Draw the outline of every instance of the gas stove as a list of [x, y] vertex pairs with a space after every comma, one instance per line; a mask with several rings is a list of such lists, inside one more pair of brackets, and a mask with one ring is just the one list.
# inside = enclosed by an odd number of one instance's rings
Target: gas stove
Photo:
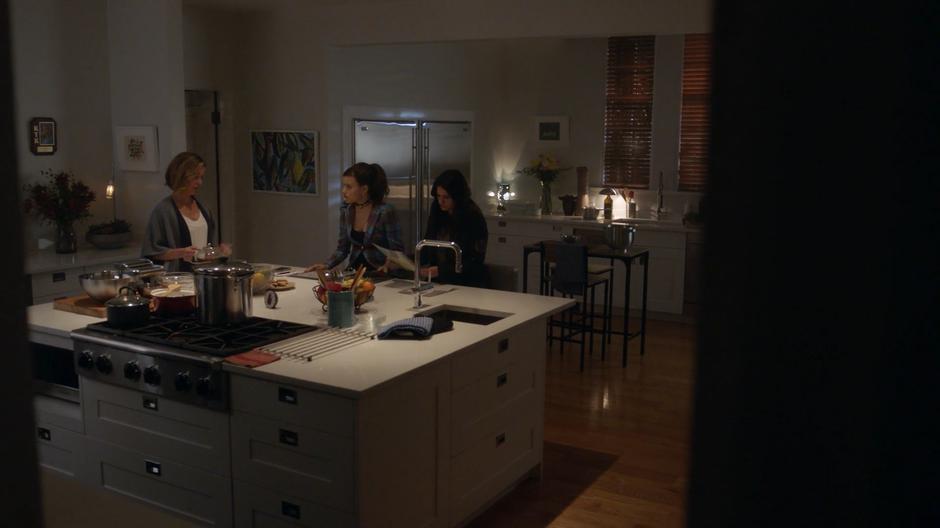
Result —
[[315, 326], [254, 317], [238, 325], [214, 326], [199, 323], [194, 317], [172, 318], [151, 317], [147, 325], [124, 330], [111, 327], [104, 323], [94, 323], [71, 333], [75, 347], [76, 372], [81, 376], [130, 388], [184, 402], [219, 409], [228, 409], [228, 381], [222, 370], [222, 363], [226, 357], [316, 330]]

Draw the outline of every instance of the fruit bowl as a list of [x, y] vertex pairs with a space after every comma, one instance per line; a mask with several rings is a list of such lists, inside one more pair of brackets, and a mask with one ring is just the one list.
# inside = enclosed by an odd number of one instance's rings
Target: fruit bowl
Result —
[[[317, 299], [322, 305], [322, 310], [327, 311], [327, 290], [338, 291], [347, 291], [351, 289], [352, 279], [348, 279], [342, 283], [338, 282], [327, 282], [326, 285], [318, 285], [312, 289]], [[354, 301], [355, 310], [359, 311], [361, 306], [372, 299], [375, 287], [371, 280], [366, 279], [362, 279], [358, 285]]]

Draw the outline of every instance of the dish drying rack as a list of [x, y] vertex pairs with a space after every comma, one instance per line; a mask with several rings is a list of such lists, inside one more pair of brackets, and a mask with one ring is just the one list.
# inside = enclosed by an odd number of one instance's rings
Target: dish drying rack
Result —
[[282, 359], [289, 359], [307, 362], [330, 355], [344, 349], [370, 341], [375, 338], [375, 334], [358, 330], [326, 327], [291, 338], [257, 348], [261, 351], [274, 355]]

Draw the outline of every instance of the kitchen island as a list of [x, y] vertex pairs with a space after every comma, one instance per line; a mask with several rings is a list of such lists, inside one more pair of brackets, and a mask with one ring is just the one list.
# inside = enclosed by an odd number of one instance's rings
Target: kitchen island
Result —
[[[368, 340], [305, 360], [285, 357], [254, 369], [225, 363], [231, 405], [223, 412], [207, 409], [182, 409], [168, 398], [150, 398], [153, 409], [141, 410], [139, 392], [81, 378], [83, 430], [88, 453], [77, 465], [80, 478], [164, 508], [206, 525], [265, 526], [281, 523], [303, 526], [456, 526], [466, 522], [521, 480], [541, 469], [544, 398], [544, 340], [546, 318], [573, 303], [569, 300], [463, 287], [440, 286], [423, 297], [428, 310], [444, 306], [468, 308], [504, 317], [485, 325], [455, 321], [453, 330], [422, 340]], [[381, 325], [416, 314], [406, 281], [391, 281], [377, 285], [374, 298], [357, 317], [355, 334], [372, 334]], [[254, 297], [254, 316], [318, 326], [325, 325], [326, 315], [311, 291], [316, 282], [292, 277], [297, 289], [280, 293], [278, 306], [270, 310]], [[99, 319], [57, 311], [47, 304], [28, 308], [31, 340], [54, 346], [69, 343], [67, 333]]]

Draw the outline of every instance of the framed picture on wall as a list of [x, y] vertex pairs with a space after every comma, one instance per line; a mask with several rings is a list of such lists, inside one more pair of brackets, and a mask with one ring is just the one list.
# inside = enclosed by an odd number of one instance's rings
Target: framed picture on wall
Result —
[[32, 118], [30, 125], [30, 149], [33, 154], [38, 155], [51, 155], [55, 153], [57, 149], [57, 137], [56, 122], [51, 118], [42, 117]]
[[114, 135], [118, 169], [126, 171], [135, 171], [154, 172], [159, 170], [159, 159], [157, 127], [153, 126], [116, 126]]
[[281, 193], [312, 196], [318, 194], [318, 179], [317, 166], [319, 158], [318, 143], [318, 133], [314, 131], [300, 131], [278, 130], [258, 131], [250, 130], [251, 155], [252, 190], [258, 192]]
[[569, 121], [567, 116], [537, 116], [535, 119], [535, 138], [538, 145], [542, 147], [567, 147], [569, 142]]

